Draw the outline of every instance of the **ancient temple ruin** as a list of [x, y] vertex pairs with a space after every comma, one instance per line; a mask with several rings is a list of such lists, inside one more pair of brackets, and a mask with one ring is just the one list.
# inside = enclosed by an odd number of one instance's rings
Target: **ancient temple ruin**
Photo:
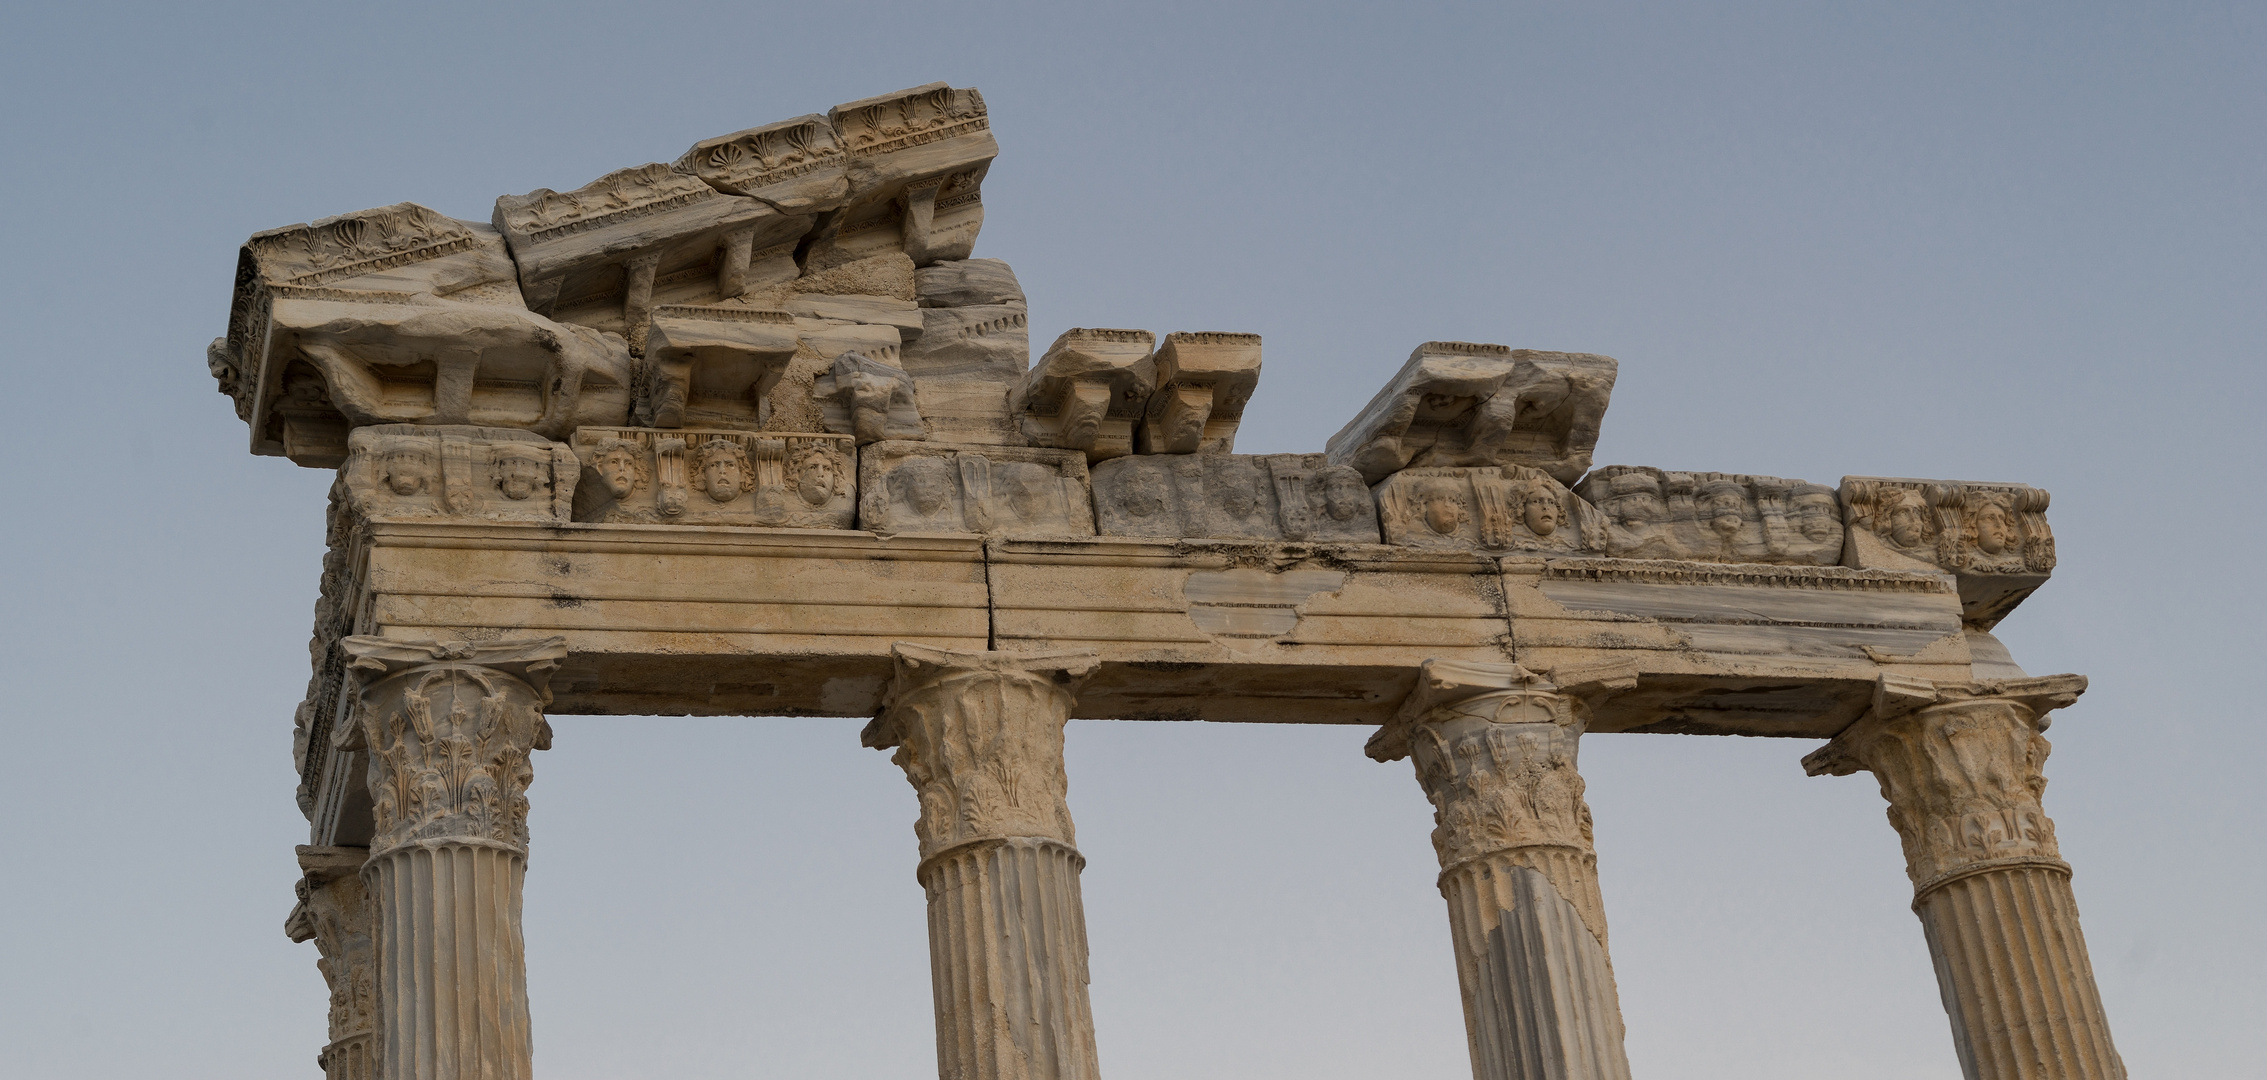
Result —
[[929, 914], [939, 1075], [950, 1080], [1092, 1080], [1098, 1073], [1062, 734], [1067, 718], [1368, 725], [1377, 761], [1409, 760], [1430, 803], [1476, 1078], [1626, 1078], [1623, 1033], [1577, 750], [1586, 732], [1725, 733], [1829, 741], [1801, 761], [1812, 774], [1873, 773], [1889, 806], [1966, 1077], [2121, 1077], [2051, 823], [2040, 806], [2048, 716], [2085, 690], [2080, 675], [2027, 675], [1991, 632], [2054, 568], [2047, 493], [2021, 484], [1847, 476], [1837, 484], [1688, 468], [1591, 464], [1617, 368], [1606, 356], [1426, 341], [1319, 453], [1245, 455], [1234, 444], [1261, 371], [1260, 336], [1219, 330], [1073, 329], [1030, 357], [1024, 295], [1006, 263], [973, 257], [995, 143], [979, 93], [933, 84], [727, 135], [571, 189], [498, 198], [489, 222], [458, 221], [408, 202], [254, 234], [242, 248], [226, 332], [207, 355], [256, 452], [335, 472], [307, 695], [294, 724], [299, 807], [313, 823], [289, 934], [316, 942], [333, 1001], [320, 1065], [331, 1080], [526, 1079], [533, 1069], [520, 920], [534, 754], [552, 743], [546, 713], [870, 717], [863, 743], [889, 752], [911, 784]]

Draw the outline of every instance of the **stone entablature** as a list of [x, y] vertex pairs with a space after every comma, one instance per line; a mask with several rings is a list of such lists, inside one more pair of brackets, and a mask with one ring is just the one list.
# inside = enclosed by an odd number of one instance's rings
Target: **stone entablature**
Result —
[[1073, 328], [1031, 362], [1027, 298], [1007, 263], [972, 257], [995, 142], [981, 95], [936, 83], [698, 142], [679, 158], [497, 201], [490, 223], [457, 221], [408, 202], [252, 235], [242, 248], [227, 329], [206, 358], [260, 453], [335, 469], [307, 693], [293, 723], [299, 804], [313, 824], [290, 934], [318, 942], [334, 1002], [322, 1066], [332, 1080], [531, 1076], [519, 906], [529, 848], [526, 791], [551, 731], [545, 713], [861, 716], [913, 786], [937, 994], [939, 1074], [970, 1080], [1085, 1080], [1098, 1074], [1062, 729], [1070, 717], [1379, 725], [1371, 756], [1410, 760], [1431, 805], [1476, 1077], [1628, 1076], [1594, 837], [1577, 760], [1586, 733], [1700, 733], [1831, 739], [1804, 762], [1813, 773], [1874, 772], [1899, 835], [1967, 1077], [2120, 1077], [2042, 792], [2046, 715], [2084, 690], [2080, 676], [2030, 677], [1990, 631], [2055, 568], [2046, 492], [2020, 484], [1846, 476], [1838, 487], [1768, 475], [1590, 464], [1619, 366], [1609, 356], [1427, 341], [1320, 452], [1237, 454], [1236, 435], [1262, 369], [1258, 334]]

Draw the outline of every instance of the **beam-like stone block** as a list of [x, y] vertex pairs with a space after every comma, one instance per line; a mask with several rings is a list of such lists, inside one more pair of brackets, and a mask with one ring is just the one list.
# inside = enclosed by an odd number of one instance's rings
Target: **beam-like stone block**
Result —
[[574, 448], [582, 469], [573, 516], [576, 521], [653, 524], [753, 525], [798, 528], [851, 528], [856, 512], [854, 451], [849, 436], [829, 434], [774, 434], [728, 430], [584, 428], [576, 433]]
[[1093, 469], [1098, 530], [1102, 535], [1311, 541], [1341, 543], [1378, 543], [1376, 510], [1369, 492], [1353, 469], [1329, 464], [1323, 454], [1259, 455], [1193, 454], [1128, 456], [1105, 461]]
[[791, 312], [718, 305], [665, 305], [653, 310], [643, 377], [639, 382], [635, 416], [645, 426], [665, 428], [704, 427], [760, 428], [770, 419], [770, 396], [801, 343]]
[[698, 141], [673, 165], [676, 170], [695, 176], [720, 192], [756, 198], [784, 214], [813, 214], [839, 207], [849, 194], [848, 156], [827, 116], [812, 114]]
[[1607, 539], [1606, 522], [1592, 506], [1542, 470], [1520, 466], [1480, 468], [1410, 468], [1394, 474], [1375, 487], [1379, 521], [1385, 542], [1419, 548], [1550, 554], [1579, 554], [1603, 550]]
[[860, 527], [877, 532], [963, 532], [1003, 535], [1072, 537], [1093, 535], [1094, 523], [1088, 471], [1084, 454], [1067, 450], [889, 441], [866, 445], [860, 453]]
[[1418, 347], [1398, 373], [1326, 447], [1333, 461], [1354, 466], [1373, 484], [1408, 467], [1518, 465], [1540, 469], [1564, 484], [1574, 484], [1588, 468], [1615, 377], [1616, 361], [1599, 355], [1511, 349], [1501, 345], [1430, 341]]
[[847, 157], [850, 188], [841, 207], [820, 218], [806, 256], [806, 268], [821, 269], [891, 250], [902, 250], [918, 266], [968, 258], [983, 220], [980, 184], [998, 150], [981, 95], [972, 88], [955, 89], [940, 82], [838, 105], [828, 113], [829, 122]]
[[1598, 509], [1607, 524], [1606, 553], [1616, 557], [1722, 563], [1821, 565], [1841, 565], [1844, 541], [1841, 506], [1835, 489], [1821, 485], [1766, 476], [1704, 472], [1670, 472], [1648, 467], [1608, 466], [1591, 471], [1575, 489], [1577, 495]]
[[1137, 432], [1136, 448], [1143, 454], [1231, 453], [1243, 410], [1258, 382], [1261, 364], [1261, 340], [1258, 334], [1214, 332], [1175, 332], [1167, 335], [1154, 356], [1155, 385]]
[[1155, 386], [1154, 335], [1144, 330], [1074, 328], [1063, 333], [1009, 394], [1009, 405], [1031, 445], [1082, 451], [1092, 463], [1133, 453], [1134, 431]]
[[1989, 629], [2049, 578], [2056, 561], [2054, 540], [2045, 516], [2049, 501], [2048, 492], [2021, 484], [1845, 476], [1840, 492], [1848, 523], [1843, 563], [1852, 567], [1945, 572], [1955, 575], [1967, 620], [1980, 629]]

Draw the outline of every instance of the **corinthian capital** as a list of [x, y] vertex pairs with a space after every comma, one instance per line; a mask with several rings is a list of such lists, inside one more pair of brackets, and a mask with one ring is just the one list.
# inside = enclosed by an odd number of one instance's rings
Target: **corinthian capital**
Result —
[[1873, 772], [1889, 805], [1888, 819], [1901, 838], [1911, 880], [1920, 895], [1968, 872], [2030, 862], [2062, 867], [2052, 824], [2040, 805], [2045, 783], [2041, 768], [2051, 748], [2044, 736], [2050, 710], [2071, 704], [2087, 686], [2083, 676], [2061, 676], [1949, 685], [1885, 678], [1877, 689], [1872, 711], [1803, 761], [1809, 775], [1846, 775], [1862, 770]]
[[863, 731], [862, 744], [877, 749], [896, 748], [893, 757], [919, 795], [921, 811], [916, 827], [923, 860], [961, 844], [1004, 837], [1036, 837], [1074, 844], [1075, 837], [1068, 808], [1062, 733], [1079, 684], [1099, 665], [1092, 650], [1039, 653], [959, 652], [901, 643], [894, 646], [895, 673], [879, 716]]
[[472, 841], [526, 850], [526, 788], [533, 778], [528, 755], [550, 745], [551, 731], [541, 711], [549, 702], [548, 676], [566, 654], [563, 637], [513, 642], [408, 643], [358, 635], [342, 641], [359, 688], [358, 722], [337, 734], [341, 749], [369, 751], [368, 785], [375, 815], [374, 855], [420, 840]]
[[1435, 810], [1434, 844], [1444, 870], [1500, 850], [1529, 847], [1565, 847], [1587, 854], [1593, 851], [1591, 821], [1577, 767], [1578, 739], [1597, 694], [1634, 685], [1634, 672], [1557, 673], [1568, 685], [1519, 666], [1434, 660], [1425, 663], [1416, 688], [1396, 716], [1368, 741], [1367, 754], [1381, 762], [1413, 757], [1417, 776]]

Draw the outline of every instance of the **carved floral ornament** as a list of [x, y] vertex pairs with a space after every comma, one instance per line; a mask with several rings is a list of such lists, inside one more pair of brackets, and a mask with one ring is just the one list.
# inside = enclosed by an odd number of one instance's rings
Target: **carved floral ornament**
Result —
[[333, 734], [340, 750], [367, 752], [375, 828], [373, 856], [420, 840], [495, 844], [524, 852], [527, 842], [525, 790], [533, 778], [528, 755], [550, 746], [551, 730], [541, 711], [549, 702], [548, 677], [566, 655], [564, 638], [502, 643], [409, 643], [357, 635], [342, 642], [359, 690], [355, 724]]

